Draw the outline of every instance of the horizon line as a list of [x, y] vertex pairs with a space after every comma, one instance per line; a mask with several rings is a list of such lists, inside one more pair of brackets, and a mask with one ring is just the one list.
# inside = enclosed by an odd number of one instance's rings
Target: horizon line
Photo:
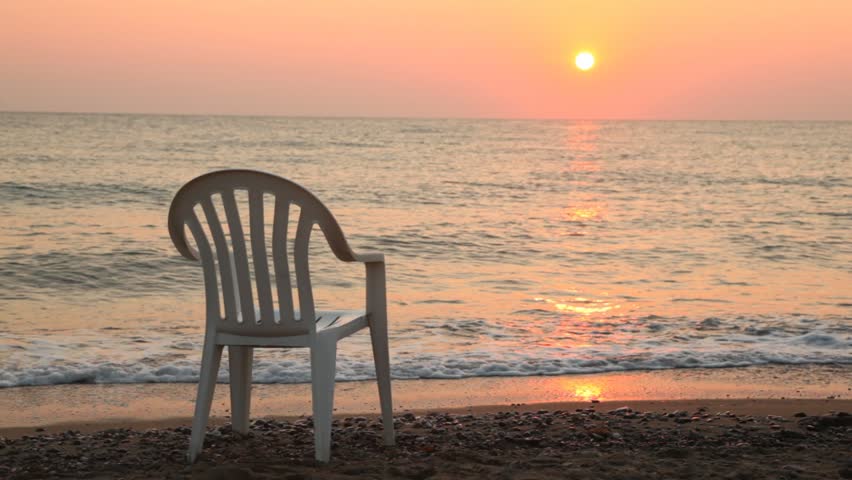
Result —
[[695, 118], [673, 117], [652, 118], [636, 117], [613, 118], [595, 117], [530, 117], [446, 116], [344, 115], [268, 114], [212, 113], [179, 113], [76, 111], [24, 110], [0, 110], [0, 114], [42, 114], [65, 115], [103, 115], [126, 116], [203, 117], [269, 118], [320, 119], [359, 119], [390, 120], [473, 120], [496, 121], [571, 121], [575, 122], [588, 121], [619, 122], [651, 122], [655, 121], [666, 122], [760, 122], [764, 123], [777, 122], [839, 123], [852, 122], [852, 118], [848, 119], [794, 119], [786, 118], [774, 119], [760, 118], [748, 119], [726, 118]]

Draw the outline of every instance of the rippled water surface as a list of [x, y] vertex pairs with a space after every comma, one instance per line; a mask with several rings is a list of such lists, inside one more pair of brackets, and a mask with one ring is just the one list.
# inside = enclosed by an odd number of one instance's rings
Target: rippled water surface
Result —
[[[214, 169], [233, 167], [262, 169], [290, 178], [314, 192], [333, 211], [355, 249], [384, 251], [388, 264], [393, 366], [396, 378], [519, 375], [778, 363], [852, 363], [852, 123], [616, 122], [348, 119], [17, 114], [0, 114], [0, 386], [78, 382], [192, 381], [197, 375], [203, 316], [201, 269], [179, 257], [168, 237], [165, 218], [172, 195], [187, 180]], [[315, 236], [311, 260], [319, 305], [360, 308], [363, 301], [362, 267], [338, 263]], [[255, 379], [262, 382], [302, 382], [310, 379], [304, 351], [258, 353]], [[367, 335], [358, 335], [341, 348], [338, 379], [358, 379], [372, 376]]]

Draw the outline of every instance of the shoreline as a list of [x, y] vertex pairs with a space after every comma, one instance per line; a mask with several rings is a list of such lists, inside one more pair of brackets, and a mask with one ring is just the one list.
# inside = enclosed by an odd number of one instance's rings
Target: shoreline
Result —
[[[398, 415], [408, 412], [461, 412], [470, 411], [493, 412], [500, 409], [547, 405], [587, 406], [594, 400], [607, 405], [642, 402], [649, 405], [701, 400], [727, 401], [752, 399], [809, 401], [828, 400], [842, 406], [852, 399], [852, 365], [782, 365], [718, 369], [683, 369], [555, 376], [515, 377], [481, 377], [447, 380], [394, 380], [394, 412]], [[193, 413], [196, 385], [192, 384], [164, 384], [145, 384], [59, 385], [0, 389], [0, 410], [17, 414], [0, 417], [0, 436], [10, 437], [31, 434], [38, 428], [53, 432], [68, 429], [87, 431], [133, 425], [139, 428], [155, 428], [189, 423]], [[310, 384], [254, 384], [252, 398], [252, 418], [294, 418], [310, 415]], [[374, 381], [337, 382], [335, 393], [335, 415], [375, 415], [379, 409]], [[230, 404], [227, 384], [217, 384], [211, 415], [211, 425], [227, 424]], [[737, 403], [739, 409], [746, 403]]]
[[[852, 413], [852, 399], [767, 399], [763, 398], [731, 399], [708, 398], [681, 400], [621, 400], [599, 401], [543, 402], [538, 403], [482, 405], [462, 407], [421, 409], [394, 411], [395, 418], [401, 415], [429, 416], [437, 413], [449, 415], [491, 415], [509, 412], [518, 413], [533, 413], [541, 411], [576, 411], [586, 409], [593, 409], [599, 412], [606, 412], [624, 408], [642, 412], [665, 414], [670, 412], [703, 410], [715, 413], [733, 412], [737, 415], [755, 417], [777, 416], [782, 417], [791, 417], [800, 412], [812, 416], [832, 415], [841, 412]], [[34, 426], [0, 427], [0, 438], [15, 439], [40, 435], [54, 435], [70, 431], [86, 434], [115, 430], [129, 430], [138, 431], [174, 429], [192, 426], [192, 416], [175, 416], [152, 419], [139, 419], [130, 417], [85, 421], [67, 421]], [[258, 416], [253, 414], [250, 420], [296, 422], [309, 418], [310, 414], [294, 415], [268, 415]], [[333, 417], [338, 420], [346, 418], [360, 417], [378, 421], [379, 415], [374, 412], [357, 412], [337, 413]], [[207, 429], [223, 428], [230, 424], [230, 416], [210, 416]]]

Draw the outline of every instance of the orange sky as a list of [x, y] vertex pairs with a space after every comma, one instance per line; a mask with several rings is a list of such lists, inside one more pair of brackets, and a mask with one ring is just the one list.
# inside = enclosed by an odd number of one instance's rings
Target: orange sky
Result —
[[[338, 116], [602, 118], [769, 119], [852, 119], [852, 0], [604, 0], [500, 1], [433, 0], [425, 1], [365, 0], [308, 2], [265, 0], [2, 0], [0, 10], [0, 110], [303, 115]], [[596, 68], [584, 74], [573, 67], [573, 56], [583, 48], [597, 56]]]

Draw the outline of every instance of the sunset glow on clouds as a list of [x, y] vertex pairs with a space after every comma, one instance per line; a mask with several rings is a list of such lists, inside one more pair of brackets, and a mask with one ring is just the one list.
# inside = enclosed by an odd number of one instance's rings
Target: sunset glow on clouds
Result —
[[[844, 1], [596, 1], [438, 1], [420, 2], [365, 1], [291, 2], [266, 0], [214, 1], [8, 0], [0, 3], [0, 110], [366, 116], [585, 118], [852, 119], [852, 2]], [[595, 54], [595, 67], [584, 73], [574, 66], [575, 55], [586, 50]]]

